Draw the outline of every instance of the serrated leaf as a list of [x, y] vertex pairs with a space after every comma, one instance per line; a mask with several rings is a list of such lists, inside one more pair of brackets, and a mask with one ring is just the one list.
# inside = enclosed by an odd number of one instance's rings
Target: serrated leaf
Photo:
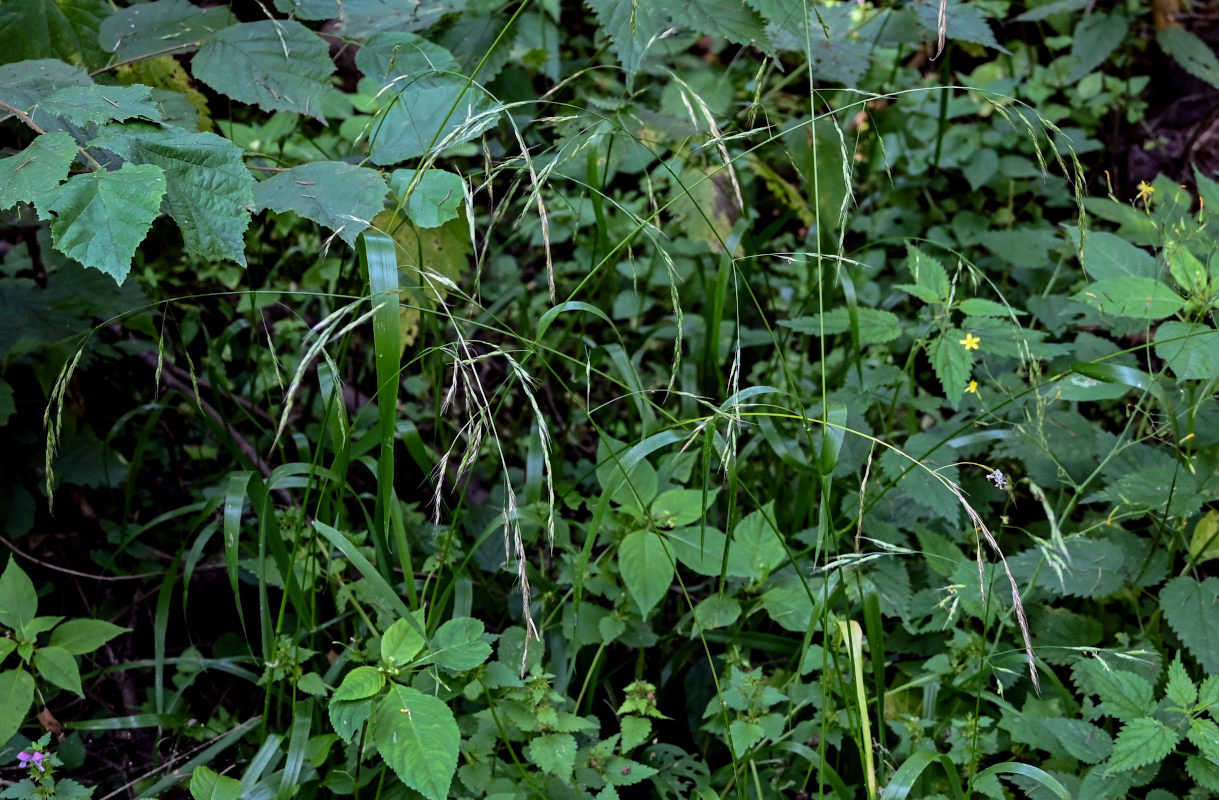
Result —
[[928, 348], [928, 356], [935, 374], [941, 385], [946, 399], [952, 407], [956, 408], [969, 381], [973, 359], [972, 352], [959, 342], [966, 335], [955, 329], [951, 329], [935, 339]]
[[617, 786], [634, 785], [650, 778], [657, 773], [657, 769], [621, 756], [613, 756], [605, 765], [604, 777], [608, 783]]
[[6, 742], [15, 735], [28, 714], [33, 703], [35, 684], [32, 676], [21, 667], [0, 672], [0, 737]]
[[145, 237], [152, 223], [160, 213], [160, 204], [167, 188], [163, 170], [156, 166], [128, 164], [113, 172], [103, 170], [77, 175], [34, 201], [42, 218], [56, 217], [51, 228], [56, 249], [86, 266], [95, 268], [109, 275], [120, 285], [126, 277], [136, 249]]
[[1171, 56], [1185, 71], [1219, 89], [1219, 60], [1209, 45], [1195, 34], [1181, 27], [1174, 26], [1158, 31], [1157, 40], [1164, 52]]
[[1140, 717], [1132, 720], [1124, 725], [1115, 740], [1112, 755], [1107, 765], [1109, 772], [1133, 770], [1144, 765], [1160, 761], [1172, 751], [1179, 738], [1178, 734], [1171, 728], [1158, 720], [1147, 717]]
[[576, 739], [568, 733], [555, 733], [535, 737], [530, 740], [526, 750], [526, 756], [542, 771], [555, 776], [565, 782], [570, 780], [573, 771], [577, 747]]
[[57, 186], [65, 180], [78, 151], [77, 145], [72, 135], [62, 132], [50, 132], [38, 136], [22, 151], [0, 161], [0, 211], [7, 210], [18, 202], [31, 202], [40, 193], [51, 187]]
[[657, 45], [661, 35], [670, 25], [662, 3], [641, 2], [636, 4], [619, 0], [586, 0], [587, 4], [593, 11], [598, 23], [598, 28], [608, 36], [611, 50], [618, 58], [619, 62], [627, 73], [629, 85], [647, 57], [649, 49]]
[[1092, 283], [1076, 295], [1074, 299], [1106, 313], [1133, 319], [1152, 320], [1162, 319], [1177, 313], [1184, 307], [1184, 301], [1173, 289], [1162, 282], [1152, 278], [1130, 276], [1105, 279]]
[[181, 52], [189, 52], [219, 31], [238, 22], [227, 5], [201, 7], [184, 0], [157, 0], [149, 3], [139, 3], [119, 9], [102, 21], [99, 30], [99, 39], [103, 48], [125, 59], [137, 58], [172, 47]]
[[420, 175], [416, 169], [398, 169], [391, 174], [389, 183], [391, 192], [398, 198], [405, 198], [405, 210], [408, 217], [420, 228], [436, 228], [458, 217], [459, 208], [465, 199], [466, 185], [460, 176], [442, 169], [428, 169]]
[[620, 747], [623, 752], [628, 752], [647, 740], [652, 730], [652, 723], [650, 719], [636, 716], [625, 716], [620, 719], [621, 734]]
[[946, 302], [949, 296], [951, 288], [947, 274], [940, 262], [912, 245], [907, 245], [907, 268], [915, 281], [915, 285], [929, 294], [933, 299], [926, 302]]
[[443, 701], [411, 688], [391, 683], [389, 695], [377, 705], [374, 739], [378, 752], [403, 782], [431, 800], [443, 800], [447, 795], [451, 781], [456, 769], [460, 738], [458, 727], [452, 712]]
[[34, 667], [39, 674], [48, 681], [61, 688], [65, 689], [83, 697], [83, 693], [78, 666], [72, 654], [60, 647], [47, 646], [35, 649], [32, 661]]
[[347, 673], [332, 697], [332, 703], [363, 699], [376, 695], [385, 685], [385, 676], [381, 671], [374, 667], [366, 665], [356, 667]]
[[150, 87], [139, 84], [128, 86], [102, 86], [94, 84], [86, 86], [69, 86], [58, 90], [40, 104], [43, 111], [62, 118], [78, 126], [141, 117], [155, 121], [161, 118], [160, 108], [152, 101]]
[[620, 544], [618, 552], [618, 567], [627, 590], [639, 608], [644, 619], [666, 594], [675, 576], [671, 555], [661, 537], [655, 533], [645, 530], [639, 530], [628, 534]]
[[332, 727], [335, 731], [345, 742], [350, 743], [370, 717], [373, 710], [373, 699], [358, 699], [357, 700], [331, 701], [328, 707], [328, 713]]
[[63, 61], [95, 68], [103, 65], [107, 57], [98, 44], [99, 25], [112, 9], [102, 0], [19, 0], [15, 2], [0, 3], [0, 63], [18, 62], [52, 56]]
[[[886, 343], [895, 339], [901, 334], [900, 319], [890, 311], [865, 307], [858, 307], [857, 314], [860, 341], [861, 345]], [[826, 335], [850, 332], [850, 321], [848, 309], [836, 308], [826, 312], [779, 322], [782, 326], [790, 328], [798, 333], [819, 336], [823, 330]]]
[[[946, 39], [969, 42], [983, 45], [1007, 53], [1008, 51], [999, 45], [989, 24], [981, 9], [976, 5], [950, 0], [945, 10], [946, 26]], [[930, 2], [917, 2], [912, 4], [920, 22], [928, 31], [937, 32], [939, 27], [939, 4]]]
[[1199, 693], [1198, 702], [1203, 707], [1219, 706], [1219, 675], [1211, 675], [1203, 680], [1199, 688]]
[[11, 555], [4, 571], [0, 575], [0, 624], [19, 631], [36, 616], [38, 599], [36, 591], [30, 578], [16, 563]]
[[1219, 765], [1212, 761], [1198, 756], [1191, 755], [1186, 758], [1186, 771], [1194, 782], [1213, 793], [1219, 793]]
[[1203, 718], [1192, 718], [1186, 733], [1187, 738], [1196, 746], [1203, 757], [1219, 762], [1219, 725], [1214, 720]]
[[763, 28], [763, 20], [753, 10], [738, 0], [687, 0], [681, 3], [664, 4], [670, 13], [673, 24], [683, 27], [696, 34], [720, 36], [733, 43], [747, 45], [754, 44], [764, 50], [771, 49], [770, 41]]
[[190, 781], [189, 788], [193, 800], [239, 800], [243, 791], [241, 782], [233, 778], [219, 774], [205, 765], [194, 768]]
[[426, 642], [420, 631], [422, 620], [399, 619], [387, 628], [381, 638], [380, 648], [381, 658], [390, 666], [399, 666], [409, 663], [423, 648]]
[[1101, 65], [1123, 41], [1129, 28], [1129, 21], [1123, 14], [1095, 11], [1084, 18], [1075, 28], [1072, 43], [1072, 54], [1079, 60], [1067, 79], [1068, 84], [1076, 82]]
[[1083, 763], [1092, 764], [1098, 763], [1111, 756], [1113, 740], [1105, 730], [1083, 720], [1059, 718], [1043, 720], [1047, 728], [1071, 756]]
[[994, 317], [1010, 318], [1012, 316], [1025, 316], [1026, 312], [992, 301], [980, 298], [968, 298], [958, 303], [958, 309], [967, 316]]
[[257, 184], [254, 190], [254, 204], [257, 209], [268, 208], [278, 212], [292, 211], [336, 232], [339, 237], [353, 246], [359, 233], [367, 229], [383, 207], [388, 189], [378, 171], [341, 162], [314, 162], [289, 169]]
[[167, 181], [164, 209], [178, 224], [188, 251], [197, 257], [211, 259], [227, 259], [246, 266], [244, 235], [250, 221], [249, 207], [254, 201], [255, 182], [243, 162], [241, 150], [228, 140], [207, 132], [190, 132], [175, 128], [131, 130], [118, 127], [106, 129], [92, 144], [113, 151], [132, 163], [153, 165], [164, 171]]
[[112, 639], [131, 630], [103, 620], [85, 619], [74, 619], [63, 623], [54, 629], [50, 638], [50, 645], [61, 648], [74, 655], [79, 655], [93, 652]]
[[1219, 606], [1219, 577], [1211, 577], [1201, 582], [1190, 576], [1179, 576], [1169, 581], [1160, 592], [1160, 603], [1166, 621], [1207, 673], [1219, 673], [1219, 627], [1214, 624], [1216, 610]]
[[443, 668], [453, 672], [459, 672], [477, 668], [487, 660], [492, 650], [490, 644], [483, 639], [484, 625], [481, 621], [468, 617], [460, 617], [446, 621], [436, 632], [430, 644], [431, 657]]
[[1219, 330], [1203, 325], [1172, 320], [1163, 323], [1155, 333], [1155, 354], [1166, 363], [1178, 380], [1208, 380], [1219, 377]]
[[1081, 670], [1086, 679], [1088, 689], [1096, 693], [1103, 704], [1103, 712], [1125, 722], [1146, 716], [1154, 711], [1155, 705], [1152, 686], [1148, 681], [1140, 676], [1121, 669], [1108, 668], [1096, 661], [1089, 661], [1082, 665]]
[[458, 69], [458, 62], [449, 51], [413, 33], [402, 31], [387, 31], [373, 35], [360, 48], [356, 55], [356, 66], [364, 75], [377, 81], [381, 84], [398, 77], [443, 71], [454, 71]]
[[258, 105], [265, 110], [297, 112], [324, 121], [322, 114], [323, 97], [330, 88], [329, 78], [335, 72], [326, 42], [300, 23], [290, 20], [264, 20], [259, 22], [243, 23], [222, 29], [204, 44], [193, 58], [192, 69], [194, 76], [215, 90], [240, 102]]
[[1168, 679], [1165, 691], [1167, 698], [1180, 708], [1189, 709], [1197, 701], [1197, 688], [1189, 677], [1178, 655], [1168, 666]]
[[458, 76], [449, 74], [432, 74], [415, 79], [398, 82], [381, 95], [386, 102], [380, 109], [368, 132], [371, 160], [378, 165], [388, 165], [427, 154], [433, 147], [447, 147], [465, 142], [479, 135], [498, 122], [499, 109], [479, 87]]
[[[1083, 240], [1082, 264], [1089, 279], [1096, 281], [1122, 277], [1138, 277], [1154, 279], [1159, 274], [1159, 267], [1154, 258], [1145, 250], [1130, 243], [1127, 239], [1109, 232], [1090, 230]], [[1068, 232], [1077, 248], [1081, 238], [1078, 228], [1070, 228]]]

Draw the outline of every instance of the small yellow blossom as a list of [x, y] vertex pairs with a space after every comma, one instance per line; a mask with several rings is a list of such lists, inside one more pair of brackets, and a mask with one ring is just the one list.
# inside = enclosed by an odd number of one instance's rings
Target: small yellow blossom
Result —
[[1156, 189], [1150, 184], [1144, 180], [1137, 185], [1137, 198], [1141, 200], [1145, 206], [1149, 203]]
[[959, 340], [959, 344], [963, 345], [966, 350], [979, 350], [980, 338], [976, 337], [971, 333], [967, 333], [966, 339]]
[[978, 394], [978, 384], [976, 380], [970, 380], [968, 385], [966, 389], [965, 388], [965, 393], [969, 393]]

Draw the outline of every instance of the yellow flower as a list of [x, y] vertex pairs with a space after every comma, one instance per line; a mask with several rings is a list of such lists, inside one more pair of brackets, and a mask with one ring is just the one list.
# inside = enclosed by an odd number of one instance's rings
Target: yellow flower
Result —
[[976, 337], [971, 333], [967, 333], [966, 339], [959, 340], [959, 344], [963, 345], [966, 350], [979, 350], [980, 338]]
[[970, 380], [969, 384], [965, 390], [965, 393], [969, 393], [978, 394], [978, 384], [976, 380]]
[[1156, 190], [1153, 186], [1144, 180], [1137, 185], [1137, 198], [1141, 200], [1145, 206], [1148, 204]]

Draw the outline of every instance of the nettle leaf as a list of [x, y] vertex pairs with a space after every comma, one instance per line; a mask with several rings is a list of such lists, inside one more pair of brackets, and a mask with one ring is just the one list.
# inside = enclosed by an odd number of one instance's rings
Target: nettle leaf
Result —
[[1106, 597], [1121, 589], [1125, 582], [1122, 571], [1127, 559], [1120, 546], [1108, 539], [1094, 539], [1084, 536], [1075, 536], [1065, 540], [1063, 549], [1050, 549], [1030, 548], [1009, 559], [1010, 568], [1018, 580], [1032, 580], [1036, 574], [1037, 586], [1058, 595], [1095, 598]]
[[66, 62], [82, 64], [91, 68], [101, 67], [106, 62], [106, 55], [97, 42], [100, 22], [111, 12], [110, 6], [102, 0], [19, 0], [15, 2], [0, 3], [0, 63], [16, 62], [53, 56]]
[[119, 9], [100, 23], [99, 38], [103, 48], [126, 60], [173, 48], [178, 52], [189, 52], [221, 30], [238, 22], [227, 5], [200, 7], [186, 0], [156, 0], [156, 2], [140, 3]]
[[1186, 736], [1199, 750], [1202, 756], [1219, 762], [1219, 727], [1214, 720], [1203, 718], [1192, 718]]
[[1179, 707], [1188, 709], [1197, 701], [1197, 688], [1188, 675], [1180, 659], [1180, 653], [1168, 667], [1168, 678], [1165, 693], [1169, 700]]
[[1162, 319], [1177, 313], [1184, 307], [1184, 301], [1171, 287], [1156, 279], [1144, 277], [1127, 276], [1095, 281], [1072, 298], [1102, 312], [1133, 319], [1148, 320]]
[[621, 750], [626, 753], [646, 741], [652, 732], [652, 721], [644, 717], [632, 716], [627, 715], [620, 719], [621, 737]]
[[646, 58], [650, 48], [657, 46], [662, 34], [670, 25], [662, 3], [624, 3], [619, 0], [586, 0], [587, 4], [593, 11], [598, 23], [598, 28], [608, 36], [611, 49], [628, 75], [628, 84], [639, 70]]
[[1172, 320], [1161, 325], [1155, 335], [1155, 354], [1166, 363], [1178, 380], [1208, 380], [1219, 376], [1219, 330], [1203, 325]]
[[15, 630], [20, 630], [36, 617], [38, 598], [32, 582], [28, 576], [16, 563], [11, 555], [4, 571], [0, 576], [0, 624]]
[[928, 348], [928, 355], [933, 369], [941, 385], [945, 398], [954, 409], [958, 406], [961, 398], [969, 382], [973, 360], [972, 352], [959, 342], [965, 335], [957, 329], [950, 329], [932, 341]]
[[638, 606], [642, 615], [645, 619], [667, 592], [675, 576], [672, 554], [668, 550], [664, 541], [658, 534], [645, 530], [639, 530], [628, 534], [620, 544], [618, 554], [618, 567], [627, 590]]
[[1171, 56], [1184, 70], [1214, 87], [1219, 88], [1219, 59], [1208, 44], [1195, 34], [1180, 27], [1170, 27], [1157, 32], [1157, 40], [1164, 52]]
[[32, 676], [21, 667], [0, 672], [0, 737], [6, 742], [16, 734], [34, 702], [35, 683]]
[[361, 46], [356, 54], [356, 66], [366, 76], [380, 82], [388, 81], [398, 77], [432, 72], [455, 71], [459, 68], [457, 61], [449, 51], [415, 34], [401, 31], [387, 31], [373, 35]]
[[436, 228], [458, 217], [459, 207], [465, 199], [466, 185], [462, 178], [454, 173], [439, 169], [429, 169], [422, 172], [412, 169], [398, 169], [391, 174], [389, 183], [392, 193], [400, 198], [405, 198], [406, 215], [420, 228]]
[[133, 131], [123, 128], [106, 129], [92, 144], [113, 151], [132, 163], [153, 165], [164, 171], [167, 181], [164, 209], [179, 225], [188, 252], [199, 258], [230, 260], [246, 266], [244, 235], [250, 221], [249, 207], [254, 201], [255, 182], [243, 162], [241, 150], [228, 140], [214, 134], [168, 128]]
[[50, 639], [50, 645], [64, 649], [75, 656], [93, 652], [114, 638], [131, 630], [103, 620], [85, 619], [72, 619], [53, 629]]
[[555, 776], [564, 781], [568, 781], [572, 776], [577, 750], [577, 744], [574, 737], [567, 733], [555, 733], [535, 737], [530, 740], [525, 752], [527, 757], [542, 771]]
[[378, 171], [342, 162], [315, 162], [291, 168], [257, 184], [254, 190], [254, 206], [258, 209], [269, 208], [278, 212], [292, 211], [336, 232], [341, 239], [353, 246], [359, 233], [367, 229], [383, 207], [388, 188]]
[[1109, 667], [1096, 660], [1091, 660], [1078, 665], [1076, 672], [1083, 688], [1098, 695], [1102, 703], [1102, 712], [1119, 720], [1128, 721], [1149, 715], [1156, 709], [1152, 685], [1147, 679], [1125, 670]]
[[462, 143], [476, 137], [497, 123], [500, 109], [482, 89], [459, 76], [448, 74], [432, 74], [393, 82], [380, 96], [386, 101], [369, 127], [370, 157], [375, 164], [388, 165], [424, 155], [434, 147], [443, 148]]
[[1082, 720], [1061, 718], [1043, 720], [1047, 728], [1070, 755], [1081, 762], [1089, 764], [1099, 763], [1110, 756], [1113, 748], [1113, 740], [1105, 730], [1091, 723]]
[[[856, 311], [861, 345], [886, 343], [895, 340], [901, 333], [900, 319], [890, 311], [859, 306]], [[845, 308], [836, 308], [826, 312], [779, 322], [781, 326], [790, 328], [798, 333], [819, 336], [823, 330], [826, 335], [846, 333], [850, 331], [849, 311]]]
[[356, 667], [346, 674], [343, 680], [332, 696], [331, 704], [367, 698], [376, 695], [384, 686], [386, 679], [384, 674], [374, 666], [363, 665]]
[[326, 42], [299, 22], [288, 20], [264, 20], [259, 22], [243, 23], [222, 29], [202, 46], [192, 61], [193, 75], [215, 90], [241, 102], [255, 104], [265, 110], [297, 112], [324, 122], [322, 114], [323, 97], [330, 88], [329, 80], [335, 69]]
[[447, 621], [437, 630], [430, 644], [431, 657], [443, 668], [453, 672], [460, 672], [476, 668], [485, 662], [491, 654], [492, 648], [483, 638], [485, 628], [481, 621], [468, 617], [459, 617]]
[[57, 91], [40, 104], [43, 111], [62, 118], [77, 126], [140, 117], [155, 120], [161, 119], [161, 111], [151, 98], [151, 88], [141, 84], [130, 86], [102, 86], [94, 84], [86, 86], [68, 86]]
[[405, 784], [431, 800], [443, 800], [447, 795], [457, 764], [460, 735], [453, 713], [443, 701], [406, 686], [391, 684], [388, 696], [377, 705], [374, 736], [375, 745], [384, 760]]
[[935, 259], [927, 255], [912, 245], [907, 245], [908, 256], [907, 266], [916, 284], [900, 284], [895, 287], [916, 297], [929, 304], [946, 303], [952, 290], [944, 267]]
[[1213, 761], [1199, 756], [1190, 755], [1186, 760], [1186, 771], [1194, 782], [1213, 793], [1219, 793], [1219, 765]]
[[674, 25], [684, 27], [697, 34], [720, 36], [736, 44], [748, 45], [755, 44], [765, 51], [771, 49], [770, 39], [764, 31], [762, 18], [739, 0], [688, 0], [682, 3], [663, 4], [670, 13]]
[[[950, 0], [947, 5], [945, 14], [946, 22], [946, 38], [950, 40], [969, 42], [986, 46], [1006, 53], [1010, 52], [999, 45], [985, 16], [977, 5]], [[939, 3], [917, 2], [911, 4], [921, 24], [930, 31], [937, 32], [939, 25]]]
[[0, 211], [6, 210], [19, 202], [33, 202], [40, 192], [59, 185], [65, 180], [78, 151], [75, 139], [69, 134], [62, 132], [50, 132], [38, 136], [22, 151], [12, 156], [0, 160]]
[[64, 648], [49, 646], [37, 648], [34, 652], [32, 662], [34, 667], [41, 676], [55, 685], [72, 692], [83, 698], [83, 691], [78, 666], [73, 656]]
[[165, 173], [157, 166], [128, 164], [116, 171], [99, 170], [92, 173], [76, 175], [36, 201], [41, 218], [57, 217], [51, 226], [55, 249], [87, 266], [99, 269], [121, 284], [128, 274], [135, 251], [160, 213], [160, 205], [166, 191]]
[[1207, 673], [1219, 673], [1219, 627], [1213, 624], [1219, 603], [1219, 577], [1211, 577], [1202, 582], [1190, 576], [1179, 576], [1169, 581], [1160, 592], [1160, 600], [1165, 620]]
[[1147, 764], [1163, 760], [1175, 747], [1179, 737], [1174, 729], [1156, 719], [1145, 717], [1140, 717], [1129, 722], [1124, 725], [1115, 740], [1112, 755], [1107, 766], [1111, 772], [1132, 770]]

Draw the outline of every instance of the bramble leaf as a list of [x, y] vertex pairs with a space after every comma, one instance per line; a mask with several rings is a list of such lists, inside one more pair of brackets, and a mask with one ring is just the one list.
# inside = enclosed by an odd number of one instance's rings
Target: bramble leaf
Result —
[[1112, 755], [1107, 765], [1110, 772], [1132, 770], [1147, 764], [1160, 761], [1169, 754], [1176, 745], [1179, 736], [1173, 729], [1158, 720], [1147, 717], [1140, 717], [1132, 720], [1124, 725], [1115, 740]]
[[62, 118], [77, 126], [140, 117], [155, 121], [161, 119], [161, 110], [151, 99], [151, 87], [139, 84], [128, 86], [102, 86], [93, 84], [84, 86], [69, 86], [58, 90], [39, 105], [43, 111]]
[[335, 72], [326, 42], [300, 23], [290, 20], [265, 20], [257, 22], [243, 23], [222, 29], [201, 47], [191, 63], [194, 76], [217, 91], [243, 103], [255, 104], [266, 110], [296, 112], [324, 121], [322, 114], [323, 96], [330, 88], [329, 78]]
[[412, 189], [411, 182], [416, 179], [417, 169], [397, 169], [390, 176], [390, 189], [397, 197], [404, 197], [409, 189], [412, 193], [407, 197], [405, 209], [408, 217], [420, 228], [436, 228], [458, 216], [458, 209], [465, 198], [465, 184], [461, 177], [451, 172], [438, 169], [430, 169], [423, 172]]
[[377, 705], [374, 738], [378, 752], [403, 782], [430, 800], [443, 800], [447, 795], [457, 764], [460, 735], [453, 713], [443, 701], [406, 686], [391, 684], [389, 694]]
[[341, 162], [321, 161], [293, 167], [257, 184], [254, 190], [254, 204], [257, 209], [268, 208], [278, 212], [292, 211], [336, 232], [339, 237], [353, 246], [359, 233], [367, 229], [374, 218], [382, 209], [388, 189], [378, 171]]
[[0, 63], [19, 62], [51, 56], [67, 62], [81, 64], [91, 68], [102, 66], [105, 62], [105, 54], [98, 44], [98, 26], [111, 9], [103, 0], [19, 0], [15, 2], [0, 3]]
[[156, 2], [139, 3], [117, 10], [102, 22], [99, 29], [99, 39], [104, 49], [126, 59], [138, 58], [171, 48], [178, 52], [189, 52], [220, 30], [238, 22], [228, 5], [201, 7], [184, 0], [156, 0]]
[[1160, 592], [1160, 603], [1166, 621], [1207, 673], [1219, 673], [1219, 628], [1213, 623], [1219, 601], [1219, 577], [1209, 577], [1204, 582], [1188, 576], [1179, 576], [1169, 581]]
[[105, 130], [92, 144], [115, 152], [134, 164], [151, 164], [163, 170], [167, 179], [164, 209], [179, 225], [188, 252], [201, 258], [230, 260], [246, 266], [244, 234], [250, 220], [249, 206], [253, 203], [255, 182], [242, 160], [241, 151], [230, 141], [212, 133], [186, 131], [175, 128], [143, 128], [135, 132], [123, 127], [112, 127]]
[[39, 193], [62, 183], [66, 177], [79, 149], [72, 135], [62, 132], [50, 132], [38, 136], [22, 151], [12, 156], [0, 160], [0, 211], [7, 210], [19, 201], [32, 202]]
[[166, 190], [165, 174], [158, 166], [128, 164], [116, 171], [98, 170], [92, 173], [77, 175], [36, 201], [39, 214], [42, 218], [57, 217], [51, 226], [55, 248], [86, 266], [99, 269], [121, 284], [128, 274], [135, 251], [146, 235], [153, 221], [160, 213], [160, 204]]

